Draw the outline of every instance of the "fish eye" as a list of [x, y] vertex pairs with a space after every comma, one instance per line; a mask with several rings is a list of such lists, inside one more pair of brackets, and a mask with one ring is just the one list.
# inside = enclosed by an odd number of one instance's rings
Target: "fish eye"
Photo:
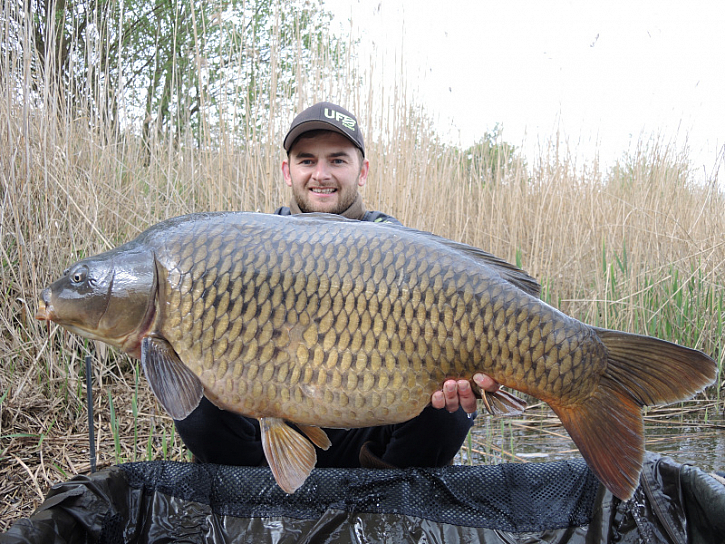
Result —
[[87, 267], [82, 267], [75, 270], [71, 275], [71, 281], [75, 284], [79, 284], [85, 281], [87, 274]]

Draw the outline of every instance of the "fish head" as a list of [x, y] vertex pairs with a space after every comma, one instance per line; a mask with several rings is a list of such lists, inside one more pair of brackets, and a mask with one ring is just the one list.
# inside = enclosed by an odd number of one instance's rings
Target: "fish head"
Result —
[[70, 331], [85, 337], [105, 342], [131, 352], [140, 341], [140, 337], [148, 327], [153, 316], [155, 283], [153, 258], [139, 253], [134, 254], [110, 252], [79, 261], [65, 270], [63, 276], [41, 292], [36, 319], [55, 322]]

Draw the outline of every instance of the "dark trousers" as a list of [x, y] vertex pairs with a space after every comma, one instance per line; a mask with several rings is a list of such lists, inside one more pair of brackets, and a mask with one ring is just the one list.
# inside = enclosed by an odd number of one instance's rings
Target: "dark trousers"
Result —
[[[464, 441], [473, 422], [462, 409], [452, 413], [427, 406], [416, 418], [404, 423], [346, 430], [342, 429], [324, 429], [333, 444], [327, 451], [317, 449], [317, 467], [330, 467], [349, 468], [360, 467], [359, 454], [363, 444], [372, 440], [385, 463], [398, 467], [441, 467], [450, 463]], [[255, 419], [247, 418], [218, 408], [204, 397], [199, 406], [185, 420], [175, 421], [177, 430], [186, 445], [200, 462], [244, 466], [258, 466], [267, 464], [262, 449], [259, 422]]]

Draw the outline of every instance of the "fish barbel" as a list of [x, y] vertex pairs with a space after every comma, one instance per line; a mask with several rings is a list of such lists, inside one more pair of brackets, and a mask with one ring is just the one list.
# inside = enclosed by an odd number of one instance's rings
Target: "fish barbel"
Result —
[[[642, 407], [687, 399], [716, 378], [716, 363], [704, 353], [654, 338], [591, 327], [562, 313], [538, 299], [540, 285], [523, 271], [483, 251], [433, 235], [398, 226], [352, 221], [326, 214], [307, 214], [289, 217], [242, 212], [193, 214], [161, 222], [119, 248], [77, 262], [42, 293], [36, 318], [53, 321], [75, 333], [108, 343], [140, 359], [150, 385], [163, 407], [176, 419], [182, 419], [195, 409], [203, 395], [223, 409], [260, 419], [264, 452], [279, 486], [290, 494], [303, 483], [316, 463], [315, 445], [325, 449], [331, 444], [320, 427], [352, 428], [404, 422], [418, 415], [447, 378], [470, 379], [475, 372], [486, 373], [502, 384], [549, 403], [595, 474], [615, 496], [627, 500], [636, 489], [644, 455]], [[286, 424], [294, 423], [306, 438]]]

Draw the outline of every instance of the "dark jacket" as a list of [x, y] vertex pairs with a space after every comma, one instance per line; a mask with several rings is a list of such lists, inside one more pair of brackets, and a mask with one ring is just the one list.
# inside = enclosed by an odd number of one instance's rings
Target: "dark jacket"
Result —
[[[402, 226], [402, 223], [392, 216], [379, 211], [366, 211], [360, 220], [382, 223], [390, 223]], [[283, 206], [276, 209], [273, 213], [277, 215], [292, 215], [289, 207]]]

